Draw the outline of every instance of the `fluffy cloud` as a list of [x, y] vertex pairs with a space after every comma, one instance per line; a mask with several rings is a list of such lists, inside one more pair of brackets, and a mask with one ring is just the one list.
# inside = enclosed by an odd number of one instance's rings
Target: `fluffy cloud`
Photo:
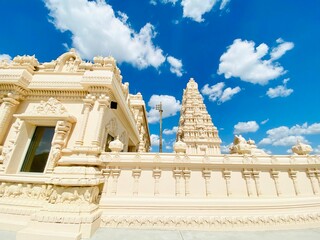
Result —
[[292, 94], [294, 90], [292, 89], [288, 89], [286, 85], [286, 84], [289, 80], [290, 79], [286, 79], [283, 81], [283, 85], [280, 85], [274, 88], [269, 88], [267, 92], [265, 93], [271, 98], [282, 97], [286, 97]]
[[165, 118], [176, 115], [179, 110], [180, 112], [181, 105], [179, 100], [176, 100], [174, 96], [164, 95], [152, 95], [147, 105], [151, 108], [149, 112], [147, 113], [148, 117], [148, 122], [151, 123], [155, 123], [159, 121], [159, 111], [155, 109], [158, 104], [162, 103], [163, 112], [162, 117]]
[[278, 86], [274, 88], [269, 88], [266, 94], [271, 98], [282, 97], [286, 97], [290, 95], [293, 91], [293, 89], [287, 89], [286, 86], [278, 85], [280, 86]]
[[243, 81], [249, 82], [255, 84], [265, 85], [271, 80], [275, 79], [282, 75], [286, 72], [282, 66], [277, 62], [273, 61], [279, 58], [287, 51], [293, 48], [293, 43], [285, 42], [280, 43], [278, 46], [271, 51], [269, 60], [265, 60], [266, 57], [268, 57], [269, 47], [264, 43], [260, 44], [259, 46], [255, 47], [255, 43], [252, 41], [237, 39], [229, 46], [227, 50], [220, 58], [220, 62], [218, 72], [219, 75], [224, 74], [225, 78], [238, 77]]
[[202, 17], [202, 15], [208, 12], [210, 12], [213, 7], [217, 1], [215, 0], [182, 0], [181, 4], [183, 8], [183, 17], [187, 17], [192, 19], [197, 22], [201, 22], [205, 20]]
[[226, 154], [230, 153], [230, 148], [232, 145], [232, 143], [231, 143], [227, 145], [221, 145], [220, 147], [221, 153]]
[[170, 65], [170, 71], [175, 74], [179, 77], [183, 76], [182, 75], [182, 68], [183, 66], [182, 61], [171, 56], [169, 56], [168, 55], [167, 60]]
[[286, 42], [282, 39], [280, 38], [276, 40], [276, 41], [279, 45], [271, 51], [270, 56], [271, 56], [271, 60], [275, 60], [278, 59], [283, 56], [286, 52], [292, 49], [293, 49], [294, 45], [292, 42]]
[[251, 132], [255, 132], [259, 129], [259, 125], [255, 122], [257, 121], [250, 121], [246, 122], [239, 122], [235, 125], [234, 126], [234, 134], [244, 133]]
[[178, 128], [179, 127], [175, 126], [171, 129], [165, 129], [163, 130], [163, 134], [168, 135], [174, 134], [177, 133], [178, 129]]
[[73, 1], [45, 0], [46, 7], [49, 9], [51, 18], [50, 20], [59, 31], [70, 31], [72, 34], [72, 45], [85, 59], [90, 59], [97, 55], [112, 55], [120, 62], [126, 62], [135, 66], [141, 69], [150, 66], [157, 68], [166, 60], [162, 49], [154, 45], [153, 39], [156, 35], [154, 26], [147, 22], [137, 33], [127, 22], [128, 16], [120, 12], [116, 15], [111, 5], [108, 4], [103, 1], [91, 1], [83, 0]]
[[159, 135], [153, 134], [151, 134], [150, 137], [151, 142], [151, 146], [159, 146]]
[[10, 55], [6, 54], [0, 54], [0, 61], [4, 60], [7, 61], [11, 61], [11, 59], [12, 59]]
[[219, 83], [218, 83], [209, 87], [209, 85], [207, 84], [201, 89], [201, 93], [204, 95], [208, 96], [209, 100], [215, 102], [216, 100], [218, 104], [219, 104], [223, 103], [231, 99], [233, 96], [241, 91], [240, 87], [231, 88], [229, 87], [225, 89], [225, 83], [221, 82]]
[[[197, 22], [203, 22], [204, 20], [202, 16], [206, 13], [210, 12], [217, 3], [221, 1], [219, 9], [222, 10], [226, 7], [230, 0], [181, 0], [181, 5], [183, 9], [183, 17], [192, 19], [193, 20]], [[159, 2], [159, 3], [166, 4], [170, 3], [170, 4], [174, 5], [179, 1], [177, 0], [150, 0], [150, 4], [155, 5]]]
[[267, 137], [262, 139], [259, 143], [261, 145], [287, 146], [291, 146], [295, 144], [298, 140], [305, 143], [308, 143], [308, 140], [303, 136], [306, 135], [320, 134], [320, 123], [315, 123], [311, 125], [305, 123], [302, 125], [296, 125], [290, 128], [286, 126], [282, 126], [268, 130], [267, 133]]

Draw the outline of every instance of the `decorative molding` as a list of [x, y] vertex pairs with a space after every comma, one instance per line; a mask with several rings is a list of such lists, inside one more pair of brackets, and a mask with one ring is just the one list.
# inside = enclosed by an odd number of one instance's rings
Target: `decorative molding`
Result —
[[0, 187], [0, 197], [3, 199], [19, 199], [23, 201], [35, 200], [39, 200], [53, 204], [63, 203], [64, 204], [76, 204], [91, 203], [98, 204], [99, 189], [97, 186], [85, 187], [66, 187], [50, 185], [43, 184], [23, 183], [15, 183], [1, 182]]
[[271, 215], [249, 216], [248, 215], [242, 216], [188, 216], [190, 215], [182, 216], [144, 215], [102, 215], [101, 220], [101, 227], [121, 228], [164, 229], [204, 230], [231, 230], [248, 228], [261, 229], [278, 229], [284, 226], [310, 225], [315, 224], [319, 225], [320, 221], [320, 212], [311, 212], [313, 213], [285, 214], [282, 215], [278, 214]]

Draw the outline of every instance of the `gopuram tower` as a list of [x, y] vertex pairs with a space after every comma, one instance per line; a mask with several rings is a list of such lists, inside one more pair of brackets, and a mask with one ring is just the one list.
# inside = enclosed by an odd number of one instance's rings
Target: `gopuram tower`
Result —
[[210, 116], [207, 111], [201, 95], [198, 89], [198, 85], [192, 77], [188, 83], [186, 88], [183, 92], [182, 105], [180, 115], [179, 126], [177, 134], [177, 139], [182, 141], [187, 144], [186, 154], [206, 154], [208, 155], [221, 154], [220, 148], [221, 140], [218, 135], [218, 130], [214, 125]]

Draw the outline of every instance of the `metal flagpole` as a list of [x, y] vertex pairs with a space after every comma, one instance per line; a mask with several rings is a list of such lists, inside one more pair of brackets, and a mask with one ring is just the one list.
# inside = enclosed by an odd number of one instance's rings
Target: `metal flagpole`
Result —
[[163, 110], [162, 108], [162, 104], [161, 101], [159, 105], [156, 105], [156, 110], [159, 110], [160, 118], [160, 128], [159, 143], [159, 152], [162, 152], [162, 114]]

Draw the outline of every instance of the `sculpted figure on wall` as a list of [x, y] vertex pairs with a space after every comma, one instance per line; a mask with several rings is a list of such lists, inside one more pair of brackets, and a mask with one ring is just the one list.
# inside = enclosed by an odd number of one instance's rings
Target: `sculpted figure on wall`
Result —
[[301, 155], [307, 155], [314, 150], [312, 148], [310, 145], [302, 143], [298, 139], [297, 144], [292, 147], [292, 151], [294, 154]]
[[40, 104], [35, 107], [32, 112], [34, 114], [40, 114], [38, 115], [44, 114], [42, 115], [51, 114], [55, 114], [57, 115], [65, 113], [67, 111], [63, 105], [62, 106], [61, 102], [56, 99], [52, 97], [47, 100], [49, 101], [41, 101]]
[[0, 197], [7, 198], [17, 198], [22, 200], [27, 199], [36, 199], [49, 202], [53, 204], [60, 203], [97, 203], [99, 195], [99, 189], [97, 186], [89, 187], [56, 187], [52, 185], [48, 185], [42, 184], [43, 185], [36, 184], [8, 183], [2, 182], [0, 185]]
[[245, 138], [240, 135], [235, 135], [235, 137], [232, 145], [230, 148], [230, 153], [233, 154], [243, 154], [262, 155], [266, 155], [266, 153], [262, 150], [257, 148], [254, 141], [250, 139], [247, 141], [246, 142]]
[[2, 152], [0, 156], [0, 163], [6, 163], [10, 158], [12, 154], [13, 149], [14, 149], [21, 126], [21, 122], [18, 118], [12, 126], [14, 131], [13, 136], [4, 147], [3, 146]]

